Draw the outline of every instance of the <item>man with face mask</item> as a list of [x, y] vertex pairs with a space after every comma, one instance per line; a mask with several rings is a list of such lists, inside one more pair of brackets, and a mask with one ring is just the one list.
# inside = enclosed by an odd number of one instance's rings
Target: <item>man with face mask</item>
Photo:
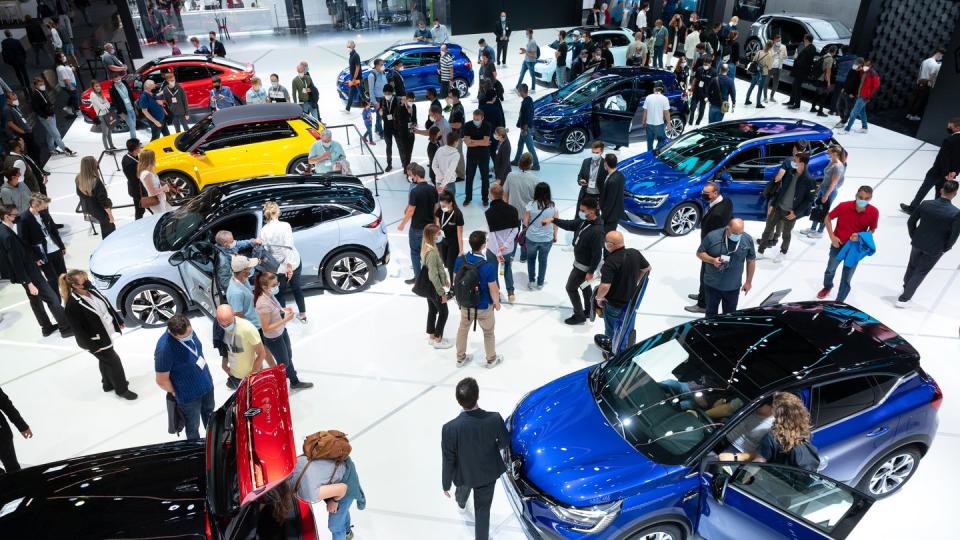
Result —
[[428, 30], [425, 23], [422, 19], [418, 21], [413, 37], [414, 41], [421, 42], [428, 42], [432, 41], [432, 35], [429, 29]]
[[38, 121], [43, 124], [44, 129], [47, 133], [47, 141], [49, 150], [53, 154], [66, 154], [72, 156], [76, 156], [75, 152], [66, 147], [61, 137], [56, 124], [56, 118], [54, 110], [55, 99], [47, 93], [46, 81], [41, 77], [35, 77], [33, 81], [33, 87], [30, 93], [30, 105], [36, 116]]
[[507, 54], [511, 29], [507, 22], [507, 14], [503, 10], [500, 14], [494, 30], [496, 41], [496, 64], [506, 66]]
[[[703, 118], [707, 97], [707, 90], [712, 79], [718, 75], [713, 68], [713, 59], [709, 54], [702, 57], [702, 65], [695, 70], [691, 79], [690, 86], [693, 89], [692, 94], [688, 124], [699, 125]], [[695, 112], [697, 116], [696, 122], [694, 122]]]
[[[734, 218], [724, 228], [713, 231], [704, 236], [697, 251], [697, 257], [706, 265], [704, 271], [704, 290], [706, 301], [706, 316], [711, 317], [721, 313], [736, 311], [740, 289], [746, 294], [752, 289], [752, 281], [756, 267], [756, 254], [751, 236], [744, 232], [744, 224], [742, 219]], [[743, 281], [744, 267], [746, 267], [746, 279]]]
[[[305, 114], [316, 116], [317, 112], [315, 105], [315, 99], [313, 95], [314, 84], [308, 71], [306, 63], [302, 61], [296, 67], [297, 74], [292, 81], [292, 91], [294, 102], [300, 103], [302, 109]], [[347, 111], [355, 97], [354, 89], [359, 87], [355, 86], [351, 88], [351, 95], [347, 105]]]
[[[159, 102], [155, 93], [156, 89], [156, 85], [154, 81], [148, 79], [143, 86], [143, 91], [137, 101], [143, 115], [147, 121], [151, 131], [151, 141], [160, 138], [162, 133], [163, 136], [169, 135], [169, 130], [165, 121], [166, 112], [163, 107]], [[210, 103], [213, 108], [215, 101], [212, 90]]]
[[[858, 189], [855, 200], [841, 203], [831, 210], [825, 223], [827, 233], [831, 241], [827, 266], [824, 273], [823, 288], [817, 293], [817, 298], [822, 300], [829, 295], [833, 287], [837, 267], [843, 262], [841, 281], [836, 300], [842, 303], [851, 290], [851, 280], [859, 261], [853, 260], [846, 261], [839, 255], [846, 243], [866, 241], [866, 238], [860, 238], [867, 232], [873, 234], [877, 229], [879, 214], [878, 209], [870, 204], [873, 193], [872, 186], [863, 185]], [[832, 223], [836, 219], [836, 226]]]
[[872, 67], [872, 59], [866, 58], [861, 69], [862, 73], [861, 82], [857, 96], [846, 125], [843, 131], [844, 134], [849, 134], [854, 122], [859, 119], [862, 126], [855, 131], [858, 133], [867, 133], [868, 129], [867, 105], [878, 90], [880, 85], [880, 77], [876, 70]]
[[[733, 213], [733, 202], [721, 195], [718, 184], [712, 182], [707, 182], [701, 192], [701, 199], [708, 207], [700, 222], [700, 231], [701, 241], [711, 232], [724, 228], [731, 220]], [[704, 275], [706, 268], [706, 263], [702, 263], [699, 278], [699, 288], [698, 293], [689, 294], [688, 298], [698, 301], [696, 305], [690, 306], [685, 306], [685, 310], [692, 313], [706, 313], [706, 299], [704, 291]]]
[[229, 87], [223, 85], [219, 76], [212, 77], [212, 88], [210, 94], [210, 99], [211, 109], [215, 111], [235, 106], [238, 104], [238, 100]]
[[603, 162], [603, 153], [605, 146], [603, 140], [595, 140], [591, 145], [591, 155], [583, 160], [578, 174], [577, 181], [580, 187], [580, 191], [577, 200], [577, 204], [575, 208], [579, 209], [580, 204], [585, 197], [589, 196], [598, 199], [605, 180], [607, 176], [607, 171]]
[[449, 40], [449, 33], [445, 25], [441, 24], [439, 19], [435, 17], [433, 26], [431, 30], [432, 41], [436, 44], [446, 44]]
[[154, 358], [157, 385], [175, 399], [177, 408], [183, 413], [187, 440], [200, 440], [199, 427], [201, 422], [206, 429], [210, 415], [214, 409], [214, 389], [211, 375], [205, 358], [201, 341], [194, 333], [189, 320], [185, 315], [176, 314], [167, 321], [167, 330], [159, 339], [155, 349]]
[[[350, 78], [349, 87], [350, 88], [345, 111], [349, 112], [353, 104], [359, 96], [360, 92], [360, 86], [362, 73], [361, 68], [361, 60], [359, 55], [356, 51], [355, 42], [351, 40], [347, 42], [347, 47], [349, 51], [348, 62], [348, 71]], [[296, 92], [296, 86], [294, 86], [294, 92]]]
[[941, 65], [944, 52], [943, 48], [937, 47], [932, 56], [924, 60], [921, 64], [917, 80], [916, 87], [909, 103], [906, 118], [912, 121], [921, 121], [921, 115], [925, 109], [929, 96], [931, 90], [935, 84]]
[[405, 169], [411, 163], [411, 159], [414, 143], [415, 135], [413, 129], [418, 124], [417, 115], [417, 109], [415, 103], [416, 98], [414, 92], [408, 92], [405, 94], [398, 94], [400, 101], [394, 120], [395, 138], [397, 142], [401, 165]]
[[215, 246], [217, 250], [217, 254], [216, 271], [218, 290], [225, 294], [233, 277], [233, 273], [231, 265], [232, 257], [242, 251], [252, 248], [252, 246], [261, 244], [261, 240], [258, 238], [236, 241], [231, 231], [225, 230], [221, 230], [216, 233], [215, 238]]
[[290, 102], [291, 98], [288, 90], [284, 86], [280, 84], [278, 75], [274, 73], [270, 75], [270, 85], [267, 90], [267, 100], [271, 103], [281, 103]]
[[906, 271], [903, 277], [903, 291], [894, 305], [901, 309], [910, 307], [910, 302], [918, 287], [944, 254], [953, 248], [960, 234], [960, 210], [953, 203], [958, 191], [958, 183], [954, 177], [944, 181], [939, 198], [922, 202], [910, 216], [907, 222], [907, 227], [911, 242], [911, 250]]
[[772, 59], [772, 64], [768, 71], [768, 75], [767, 82], [763, 91], [765, 97], [765, 101], [772, 103], [777, 103], [775, 96], [778, 89], [781, 70], [788, 55], [787, 49], [782, 43], [781, 35], [777, 34], [772, 37], [773, 42], [773, 46], [770, 52]]
[[189, 106], [184, 89], [177, 82], [173, 73], [168, 73], [165, 84], [162, 91], [162, 95], [168, 111], [171, 117], [171, 122], [176, 133], [189, 129], [188, 123], [189, 115]]
[[563, 321], [570, 326], [584, 324], [587, 320], [585, 309], [589, 309], [592, 291], [589, 283], [600, 263], [604, 244], [604, 233], [602, 224], [598, 219], [598, 201], [592, 197], [586, 197], [580, 202], [578, 216], [572, 220], [565, 220], [554, 217], [542, 218], [542, 224], [547, 225], [554, 222], [559, 228], [573, 232], [574, 262], [565, 287], [573, 309], [573, 315]]
[[[387, 161], [385, 171], [388, 172], [392, 170], [392, 166], [393, 146], [394, 142], [398, 142], [398, 152], [400, 149], [399, 139], [396, 125], [396, 121], [401, 107], [399, 98], [395, 97], [393, 86], [386, 83], [383, 87], [382, 97], [378, 99], [379, 105], [379, 112], [377, 122], [377, 128], [382, 130], [382, 137], [386, 145], [386, 159]], [[378, 69], [382, 69], [382, 61], [378, 60], [379, 64]]]
[[324, 130], [321, 134], [321, 138], [312, 144], [308, 154], [308, 163], [313, 165], [315, 173], [322, 174], [334, 171], [340, 161], [345, 159], [345, 154], [340, 144], [332, 140], [332, 132], [329, 130]]
[[766, 224], [761, 238], [758, 242], [758, 258], [763, 258], [763, 253], [766, 248], [776, 246], [776, 231], [781, 231], [783, 236], [780, 251], [774, 259], [774, 263], [780, 263], [788, 251], [792, 236], [792, 231], [798, 219], [809, 214], [817, 186], [806, 170], [809, 160], [809, 152], [800, 152], [794, 156], [790, 170], [782, 175], [778, 175], [774, 182], [779, 183], [779, 188], [769, 202]]
[[928, 171], [922, 184], [910, 204], [900, 204], [901, 211], [910, 214], [919, 206], [930, 190], [934, 189], [934, 199], [940, 198], [942, 185], [948, 180], [956, 180], [960, 172], [960, 116], [949, 119], [946, 129], [947, 136], [941, 144], [933, 165]]
[[[270, 368], [276, 365], [272, 356], [268, 356], [260, 334], [257, 329], [250, 321], [236, 315], [232, 307], [227, 304], [220, 304], [216, 310], [216, 320], [214, 324], [213, 341], [221, 356], [221, 367], [228, 376], [227, 387], [231, 389], [236, 389], [245, 377], [262, 369], [265, 361]], [[234, 269], [251, 261], [245, 257], [238, 256], [233, 259], [239, 261]]]
[[413, 284], [421, 269], [421, 254], [423, 234], [423, 229], [429, 224], [434, 223], [434, 213], [439, 200], [437, 190], [426, 182], [426, 173], [423, 167], [413, 162], [407, 169], [409, 179], [413, 184], [408, 197], [408, 204], [405, 210], [404, 215], [398, 227], [398, 231], [402, 232], [409, 222], [411, 227], [408, 236], [411, 260], [414, 278], [406, 280], [406, 284]]
[[482, 110], [476, 108], [473, 113], [471, 122], [465, 124], [462, 129], [463, 135], [463, 144], [467, 147], [466, 162], [466, 189], [463, 206], [468, 206], [472, 200], [474, 180], [478, 167], [480, 174], [482, 203], [484, 207], [488, 206], [489, 175], [490, 147], [491, 141], [493, 137], [492, 128], [489, 123], [485, 121], [485, 116]]
[[843, 86], [838, 94], [837, 103], [837, 110], [840, 120], [834, 127], [834, 129], [844, 127], [849, 118], [854, 103], [856, 99], [862, 77], [862, 69], [864, 62], [864, 58], [857, 58], [854, 62], [847, 74]]

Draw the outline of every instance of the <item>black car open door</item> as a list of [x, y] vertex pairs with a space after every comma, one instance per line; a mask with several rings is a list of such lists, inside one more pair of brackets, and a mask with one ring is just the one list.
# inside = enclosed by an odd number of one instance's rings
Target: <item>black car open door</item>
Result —
[[639, 99], [635, 90], [631, 88], [625, 88], [603, 96], [593, 103], [593, 119], [596, 138], [601, 139], [606, 143], [618, 146], [628, 146], [630, 141], [630, 135]]
[[649, 279], [649, 272], [645, 272], [642, 276], [621, 315], [622, 319], [621, 323], [609, 341], [601, 334], [595, 338], [595, 344], [602, 349], [604, 358], [607, 359], [634, 344], [636, 339], [634, 327], [637, 310], [643, 298]]

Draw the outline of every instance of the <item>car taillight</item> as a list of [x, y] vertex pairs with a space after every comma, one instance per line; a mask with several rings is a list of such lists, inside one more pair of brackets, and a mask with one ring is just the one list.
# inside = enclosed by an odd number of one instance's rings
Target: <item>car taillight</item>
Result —
[[935, 391], [930, 403], [931, 407], [935, 410], [939, 410], [943, 400], [943, 394], [938, 384], [934, 381]]
[[308, 128], [307, 131], [309, 134], [313, 136], [316, 140], [320, 140], [321, 138], [321, 133], [317, 130], [313, 128]]
[[364, 225], [364, 228], [374, 229], [380, 226], [380, 225], [382, 221], [382, 215], [380, 215], [372, 222], [366, 225]]
[[472, 69], [472, 62], [468, 60], [465, 65], [467, 69]]

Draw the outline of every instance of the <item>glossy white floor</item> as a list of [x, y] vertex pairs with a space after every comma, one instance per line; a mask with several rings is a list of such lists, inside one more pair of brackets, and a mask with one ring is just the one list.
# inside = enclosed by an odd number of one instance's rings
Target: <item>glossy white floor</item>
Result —
[[[407, 185], [398, 172], [380, 179], [380, 197], [393, 246], [389, 278], [356, 296], [314, 295], [308, 298], [309, 324], [291, 326], [296, 364], [303, 378], [317, 385], [291, 397], [297, 439], [318, 429], [337, 428], [350, 434], [370, 506], [353, 514], [358, 539], [473, 538], [470, 519], [440, 493], [440, 425], [459, 413], [452, 389], [461, 376], [475, 376], [481, 384], [481, 406], [507, 414], [524, 393], [561, 375], [599, 361], [599, 355], [591, 343], [597, 328], [565, 326], [562, 321], [569, 313], [563, 287], [573, 254], [557, 249], [551, 251], [546, 289], [527, 293], [525, 268], [516, 266], [518, 301], [497, 314], [498, 351], [506, 357], [503, 365], [490, 371], [474, 365], [456, 369], [453, 351], [437, 351], [424, 345], [424, 302], [411, 294], [400, 278], [411, 276], [406, 235], [395, 230], [406, 203]], [[873, 126], [868, 135], [837, 136], [850, 151], [850, 167], [840, 200], [852, 198], [858, 184], [871, 184], [881, 213], [877, 254], [860, 265], [849, 300], [902, 333], [923, 355], [923, 366], [936, 377], [947, 396], [940, 411], [940, 434], [913, 480], [897, 496], [877, 504], [853, 535], [857, 538], [944, 537], [951, 507], [949, 494], [960, 478], [954, 457], [960, 450], [960, 377], [954, 364], [959, 357], [957, 279], [960, 249], [944, 257], [922, 286], [910, 310], [893, 309], [909, 249], [904, 216], [897, 205], [911, 197], [935, 155], [937, 147]], [[19, 286], [0, 285], [1, 341], [0, 384], [30, 423], [36, 438], [15, 441], [23, 464], [35, 464], [95, 452], [172, 440], [167, 433], [162, 393], [153, 382], [152, 350], [161, 330], [129, 329], [117, 345], [138, 400], [131, 403], [101, 392], [94, 360], [70, 340], [42, 338]], [[698, 265], [694, 255], [696, 235], [669, 239], [655, 233], [627, 232], [627, 245], [641, 250], [653, 266], [652, 280], [636, 326], [642, 337], [688, 320], [686, 294], [696, 290]], [[322, 93], [322, 118], [329, 124], [360, 123], [358, 112], [345, 115], [333, 89], [335, 76], [345, 64], [344, 36], [317, 35], [304, 42], [266, 38], [228, 43], [231, 58], [254, 63], [260, 75], [276, 72], [288, 83], [298, 60], [307, 59]], [[827, 240], [815, 242], [799, 236], [783, 264], [760, 261], [753, 290], [740, 301], [743, 306], [757, 305], [770, 291], [791, 287], [790, 299], [813, 299], [826, 260]], [[82, 268], [98, 241], [75, 212], [74, 178], [79, 159], [57, 157], [50, 162], [52, 209], [59, 221], [68, 224], [68, 266]], [[540, 177], [551, 184], [564, 214], [571, 215], [576, 194], [575, 175], [581, 157], [542, 152]], [[522, 538], [519, 526], [499, 488], [493, 506], [492, 537]], [[100, 138], [78, 122], [64, 139], [82, 155], [100, 155]], [[403, 37], [406, 33], [354, 35], [363, 58]], [[115, 204], [128, 203], [124, 179], [107, 159], [102, 165]], [[763, 111], [740, 107], [732, 117], [777, 116], [816, 118], [775, 105]], [[478, 204], [466, 210], [467, 230], [486, 227]], [[512, 87], [518, 74], [517, 54], [511, 54], [510, 67], [500, 70], [505, 86]], [[505, 104], [509, 126], [515, 122], [520, 101], [510, 93]], [[210, 321], [197, 314], [195, 327], [209, 348]], [[224, 374], [214, 369], [218, 404], [227, 396]], [[355, 170], [366, 166], [355, 144], [349, 149]], [[457, 36], [474, 56], [477, 36]], [[414, 158], [425, 162], [425, 143], [419, 137]], [[120, 227], [132, 219], [132, 210], [117, 210]], [[642, 144], [619, 150], [621, 158], [641, 152]], [[553, 41], [553, 31], [537, 31], [541, 44]], [[746, 230], [758, 237], [763, 225], [750, 221]], [[474, 333], [469, 349], [480, 352], [481, 340]], [[458, 317], [453, 314], [446, 333], [454, 335]], [[384, 145], [374, 146], [383, 162]], [[737, 81], [742, 97], [747, 84]], [[469, 111], [475, 100], [465, 99]]]

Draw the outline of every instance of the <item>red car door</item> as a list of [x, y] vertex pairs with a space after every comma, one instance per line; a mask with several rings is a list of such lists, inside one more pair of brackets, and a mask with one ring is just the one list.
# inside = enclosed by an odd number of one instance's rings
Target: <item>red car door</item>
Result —
[[190, 63], [176, 66], [176, 77], [178, 82], [183, 88], [187, 97], [188, 102], [191, 109], [209, 109], [209, 93], [212, 86], [211, 79], [211, 74], [206, 65], [199, 63]]

